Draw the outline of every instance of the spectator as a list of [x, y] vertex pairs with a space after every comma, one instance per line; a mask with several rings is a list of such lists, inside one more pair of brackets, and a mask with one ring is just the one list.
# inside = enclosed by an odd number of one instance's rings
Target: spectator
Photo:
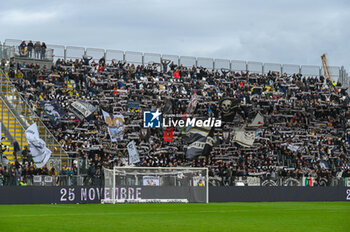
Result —
[[46, 59], [46, 50], [47, 48], [45, 43], [43, 42], [42, 41], [41, 50], [41, 55], [40, 59]]
[[4, 184], [4, 170], [1, 164], [0, 165], [0, 186], [3, 186]]
[[42, 55], [41, 54], [42, 49], [39, 41], [37, 41], [34, 45], [35, 58], [38, 59], [40, 59]]
[[9, 185], [10, 185], [10, 173], [8, 169], [9, 168], [4, 167], [3, 176], [3, 184], [4, 186]]
[[7, 59], [3, 58], [2, 57], [0, 65], [0, 69], [2, 69], [2, 71], [5, 71], [6, 64], [6, 60]]
[[96, 173], [96, 169], [95, 165], [91, 165], [88, 171], [88, 178], [86, 184], [89, 185], [94, 185], [94, 177]]
[[89, 57], [85, 55], [84, 57], [83, 55], [83, 64], [88, 66], [90, 61], [91, 59], [92, 61], [92, 57], [89, 58]]
[[161, 61], [163, 68], [163, 73], [167, 73], [167, 69], [170, 62], [170, 60], [162, 59]]
[[4, 145], [2, 144], [4, 143], [0, 142], [0, 164], [4, 163], [3, 162], [3, 158], [4, 154], [3, 154], [7, 149], [8, 148]]
[[20, 180], [20, 186], [27, 186], [28, 185], [25, 181], [23, 177], [21, 177]]
[[62, 168], [59, 174], [59, 184], [60, 186], [64, 186], [67, 185], [67, 171], [66, 167], [62, 167]]
[[15, 186], [16, 184], [16, 176], [17, 178], [16, 173], [16, 167], [13, 165], [11, 165], [9, 175], [9, 180], [8, 184], [11, 186]]
[[17, 159], [17, 151], [18, 153], [21, 149], [20, 150], [20, 146], [17, 140], [14, 140], [13, 144], [14, 150], [13, 155], [14, 153], [15, 159], [16, 161]]
[[32, 185], [33, 184], [33, 180], [34, 176], [35, 175], [37, 174], [35, 168], [34, 170], [34, 166], [32, 164], [29, 168], [29, 171], [27, 173], [27, 180], [26, 180], [28, 184], [28, 185]]
[[20, 71], [22, 70], [18, 70], [15, 76], [16, 80], [17, 81], [20, 86], [23, 80], [23, 73]]
[[103, 66], [104, 68], [105, 64], [105, 57], [103, 56], [99, 61], [99, 65]]
[[20, 183], [22, 175], [22, 168], [20, 165], [19, 167], [15, 169], [15, 184], [18, 186]]
[[19, 52], [21, 56], [25, 56], [26, 54], [26, 48], [27, 46], [25, 41], [21, 41], [23, 42], [19, 45], [18, 49], [19, 47]]
[[28, 164], [32, 162], [32, 157], [30, 153], [29, 149], [26, 145], [22, 151], [22, 154], [23, 164], [27, 163]]
[[[84, 158], [88, 164], [86, 168], [88, 175], [85, 183], [96, 184], [103, 176], [103, 167], [111, 168], [115, 165], [123, 166], [123, 158], [129, 156], [125, 149], [129, 141], [135, 140], [141, 159], [139, 166], [151, 167], [190, 166], [197, 167], [208, 166], [211, 177], [218, 180], [218, 184], [233, 185], [235, 180], [258, 176], [268, 180], [276, 178], [299, 178], [311, 176], [315, 178], [334, 178], [340, 173], [349, 169], [349, 111], [349, 97], [342, 87], [337, 85], [339, 92], [335, 91], [331, 82], [326, 86], [323, 77], [305, 77], [300, 74], [289, 75], [271, 72], [263, 74], [225, 70], [211, 70], [201, 67], [185, 67], [166, 62], [170, 69], [159, 69], [159, 65], [133, 65], [122, 61], [105, 63], [103, 56], [98, 63], [90, 62], [91, 58], [85, 56], [81, 59], [73, 60], [59, 60], [52, 67], [42, 70], [30, 64], [19, 64], [18, 69], [29, 69], [28, 74], [24, 75], [21, 83], [14, 83], [42, 119], [46, 125], [72, 158]], [[143, 131], [139, 125], [142, 121], [142, 110], [164, 109], [166, 104], [172, 114], [185, 114], [194, 92], [198, 97], [198, 104], [192, 112], [203, 118], [211, 116], [221, 117], [220, 103], [223, 98], [234, 98], [234, 117], [221, 128], [215, 129], [215, 136], [224, 140], [213, 148], [208, 157], [201, 157], [192, 161], [185, 158], [187, 142], [176, 129], [173, 142], [164, 142], [162, 132], [154, 129]], [[112, 114], [121, 113], [124, 117], [126, 126], [123, 138], [112, 144], [103, 116], [97, 111], [85, 118], [80, 118], [70, 110], [72, 104], [77, 98], [87, 103], [97, 106]], [[256, 132], [257, 136], [252, 147], [243, 147], [233, 142], [234, 128], [252, 121], [259, 111], [264, 117], [264, 123]], [[55, 117], [54, 123], [48, 117], [42, 106], [42, 101], [49, 102], [56, 99], [64, 114]], [[8, 73], [14, 79], [17, 73]], [[16, 67], [10, 64], [15, 72]]]
[[73, 185], [72, 184], [74, 173], [71, 167], [70, 166], [66, 172], [66, 176], [67, 174], [68, 180], [67, 185], [69, 186]]
[[28, 56], [30, 58], [32, 58], [33, 55], [32, 52], [34, 48], [34, 45], [32, 41], [30, 40], [27, 46]]

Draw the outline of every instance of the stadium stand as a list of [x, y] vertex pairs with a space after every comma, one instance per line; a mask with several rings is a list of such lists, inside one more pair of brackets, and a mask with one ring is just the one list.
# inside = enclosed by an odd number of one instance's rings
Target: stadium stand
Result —
[[[19, 185], [21, 176], [27, 183], [32, 184], [34, 175], [61, 175], [60, 184], [77, 184], [69, 176], [85, 174], [84, 183], [98, 185], [103, 179], [103, 167], [123, 166], [127, 164], [127, 144], [133, 140], [137, 143], [140, 159], [136, 166], [162, 167], [183, 166], [208, 167], [212, 185], [234, 185], [236, 180], [244, 180], [248, 177], [264, 176], [264, 180], [275, 179], [279, 177], [299, 179], [310, 176], [320, 185], [322, 178], [327, 180], [327, 185], [337, 185], [329, 180], [338, 177], [350, 177], [350, 124], [349, 95], [340, 83], [334, 83], [320, 76], [306, 76], [300, 73], [289, 74], [271, 71], [265, 74], [243, 71], [237, 72], [226, 69], [214, 70], [200, 66], [183, 66], [166, 59], [142, 65], [127, 62], [122, 60], [107, 62], [104, 56], [98, 59], [84, 55], [82, 58], [51, 61], [52, 65], [39, 65], [40, 60], [22, 60], [2, 61], [2, 69], [7, 73], [6, 77], [32, 109], [60, 144], [65, 152], [74, 162], [68, 163], [60, 170], [53, 168], [35, 169], [27, 148], [20, 158], [11, 162], [5, 170], [2, 166], [0, 172], [1, 185]], [[223, 100], [232, 99], [230, 109], [233, 116], [232, 120], [223, 127], [215, 129], [214, 134], [218, 141], [209, 154], [192, 160], [186, 158], [187, 143], [183, 138], [181, 130], [173, 130], [173, 141], [164, 141], [162, 130], [142, 128], [142, 110], [164, 109], [170, 104], [172, 114], [185, 114], [193, 95], [199, 96], [195, 113], [204, 117], [223, 118]], [[252, 146], [244, 147], [231, 140], [232, 127], [252, 122], [257, 112], [263, 116], [263, 123], [256, 132], [256, 137]], [[116, 142], [112, 142], [101, 110], [114, 114], [123, 114], [125, 121], [124, 137]], [[89, 114], [81, 116], [73, 105], [77, 102], [93, 108]], [[1, 119], [3, 123], [15, 124], [7, 112], [6, 107], [2, 107]], [[24, 133], [20, 128], [15, 127], [8, 132]], [[11, 148], [3, 154], [13, 160]], [[25, 147], [27, 143], [22, 143], [21, 148]]]

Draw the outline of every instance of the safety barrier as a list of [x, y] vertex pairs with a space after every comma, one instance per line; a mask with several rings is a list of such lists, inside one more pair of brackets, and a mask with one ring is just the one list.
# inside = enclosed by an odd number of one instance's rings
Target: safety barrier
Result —
[[[159, 63], [163, 60], [169, 60], [177, 65], [181, 65], [185, 67], [201, 66], [211, 70], [213, 69], [218, 70], [224, 69], [237, 72], [244, 71], [248, 71], [252, 73], [266, 74], [270, 71], [289, 74], [299, 73], [308, 76], [318, 76], [323, 75], [323, 70], [321, 66], [303, 65], [285, 64], [267, 63], [237, 60], [217, 59], [199, 57], [170, 55], [165, 54], [147, 53], [127, 51], [93, 48], [88, 48], [72, 46], [67, 46], [48, 44], [47, 47], [48, 48], [47, 57], [52, 56], [53, 60], [62, 59], [80, 59], [85, 55], [92, 57], [97, 62], [103, 55], [107, 62], [116, 61], [125, 61], [134, 64], [142, 64], [146, 65], [150, 63]], [[12, 49], [18, 48], [22, 40], [6, 39], [3, 45], [0, 44], [0, 58], [4, 58], [8, 59], [16, 53], [16, 51]], [[344, 67], [332, 66], [328, 68], [332, 79], [339, 80], [345, 87], [349, 87], [349, 79]], [[52, 50], [52, 55], [49, 54]]]

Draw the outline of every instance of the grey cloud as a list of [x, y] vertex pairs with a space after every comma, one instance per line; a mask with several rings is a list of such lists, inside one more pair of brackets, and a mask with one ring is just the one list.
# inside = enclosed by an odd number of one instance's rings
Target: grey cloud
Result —
[[[309, 1], [295, 0], [273, 1], [275, 0], [217, 1], [162, 1], [158, 0], [144, 1], [34, 1], [24, 4], [20, 1], [14, 1], [0, 9], [0, 26], [3, 32], [0, 36], [1, 41], [7, 38], [27, 38], [45, 41], [51, 44], [57, 44], [139, 51], [167, 54], [185, 55], [242, 60], [250, 60], [266, 62], [321, 65], [320, 55], [325, 51], [332, 65], [343, 65], [350, 71], [349, 56], [350, 52], [348, 40], [350, 33], [346, 26], [350, 24], [350, 2], [345, 0], [334, 1], [316, 0]], [[8, 13], [16, 11], [28, 12], [28, 16], [37, 12], [44, 12], [48, 15], [48, 19], [38, 17], [37, 21], [30, 20], [15, 23], [4, 19]]]

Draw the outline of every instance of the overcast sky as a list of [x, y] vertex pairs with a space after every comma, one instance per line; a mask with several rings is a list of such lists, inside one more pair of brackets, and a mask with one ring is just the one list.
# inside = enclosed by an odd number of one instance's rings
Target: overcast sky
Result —
[[350, 0], [342, 0], [213, 0], [194, 1], [188, 0], [149, 0], [145, 1], [127, 0], [105, 1], [99, 0], [65, 1], [61, 0], [39, 1], [34, 0], [28, 1], [11, 0], [1, 4], [0, 13], [0, 41], [7, 39], [28, 39], [44, 41], [49, 44], [72, 45], [77, 46], [168, 54], [255, 61], [291, 64], [300, 64], [321, 65], [320, 57], [323, 52], [327, 54], [330, 65], [340, 66], [344, 65], [350, 72], [350, 28]]

